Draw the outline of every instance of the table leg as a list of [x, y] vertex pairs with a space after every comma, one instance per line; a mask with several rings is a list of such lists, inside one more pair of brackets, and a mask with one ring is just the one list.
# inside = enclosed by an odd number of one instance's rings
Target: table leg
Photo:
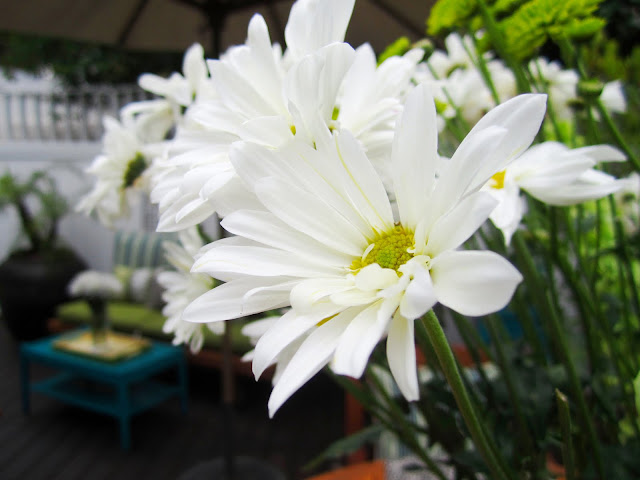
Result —
[[30, 414], [30, 361], [28, 357], [25, 353], [21, 352], [20, 355], [21, 388], [22, 409], [24, 414]]
[[118, 407], [119, 413], [118, 417], [119, 421], [120, 435], [121, 445], [124, 450], [129, 450], [131, 446], [131, 439], [130, 422], [131, 418], [130, 411], [130, 402], [128, 384], [119, 384], [117, 388], [118, 392]]
[[186, 413], [188, 409], [188, 381], [186, 361], [184, 357], [185, 356], [181, 356], [178, 365], [178, 373], [180, 392], [181, 408], [183, 413]]

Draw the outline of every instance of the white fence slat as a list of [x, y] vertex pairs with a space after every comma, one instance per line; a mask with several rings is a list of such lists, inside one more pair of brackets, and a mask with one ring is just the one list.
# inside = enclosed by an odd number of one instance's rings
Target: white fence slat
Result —
[[129, 102], [149, 99], [154, 97], [135, 85], [86, 85], [74, 89], [60, 90], [45, 93], [33, 91], [0, 91], [0, 98], [4, 105], [0, 107], [0, 139], [35, 141], [49, 140], [54, 141], [92, 141], [99, 140], [103, 133], [102, 119], [104, 115], [109, 115], [117, 118], [121, 108]]

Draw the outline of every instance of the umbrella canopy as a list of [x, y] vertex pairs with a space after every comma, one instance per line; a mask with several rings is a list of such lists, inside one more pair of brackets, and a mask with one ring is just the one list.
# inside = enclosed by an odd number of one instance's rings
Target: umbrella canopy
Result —
[[[245, 42], [248, 21], [256, 11], [264, 16], [269, 26], [273, 41], [283, 43], [283, 32], [293, 0], [113, 0], [97, 2], [93, 0], [22, 0], [18, 2], [4, 2], [0, 19], [0, 31], [14, 31], [120, 46], [134, 50], [167, 51], [182, 51], [195, 42], [201, 43], [213, 56], [216, 50], [222, 51], [231, 45]], [[415, 41], [424, 34], [424, 21], [433, 2], [429, 0], [358, 0], [356, 4], [346, 40], [355, 46], [368, 41], [378, 52], [395, 39], [405, 34]]]

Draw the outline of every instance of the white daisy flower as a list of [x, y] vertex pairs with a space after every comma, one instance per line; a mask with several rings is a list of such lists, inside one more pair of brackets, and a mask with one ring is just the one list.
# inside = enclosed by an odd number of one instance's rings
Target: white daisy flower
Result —
[[85, 270], [76, 275], [71, 281], [67, 288], [70, 295], [74, 297], [83, 297], [93, 299], [97, 299], [108, 300], [122, 297], [124, 293], [124, 286], [120, 280], [113, 274], [94, 270]]
[[602, 172], [592, 169], [597, 163], [605, 161], [624, 161], [625, 157], [619, 150], [607, 145], [601, 145], [572, 149], [561, 143], [555, 142], [547, 142], [531, 147], [505, 169], [495, 174], [484, 188], [500, 202], [489, 218], [496, 227], [501, 230], [508, 245], [513, 234], [517, 229], [526, 211], [526, 203], [520, 192], [522, 190], [544, 203], [557, 206], [566, 206], [604, 197], [619, 190], [625, 186], [624, 182]]
[[249, 143], [235, 145], [230, 154], [238, 174], [263, 204], [263, 211], [237, 211], [224, 218], [223, 227], [238, 236], [212, 243], [204, 248], [192, 269], [228, 282], [192, 302], [185, 311], [185, 319], [196, 322], [220, 321], [291, 305], [290, 309], [257, 341], [253, 369], [257, 377], [290, 344], [308, 333], [275, 386], [268, 405], [271, 415], [307, 380], [329, 363], [334, 372], [360, 378], [375, 344], [387, 335], [387, 353], [391, 371], [406, 399], [418, 399], [413, 323], [439, 302], [465, 315], [481, 315], [501, 309], [509, 301], [521, 277], [512, 265], [493, 252], [456, 250], [487, 218], [497, 202], [480, 188], [532, 142], [544, 115], [544, 95], [523, 95], [496, 108], [477, 124], [436, 179], [435, 168], [438, 163], [435, 103], [424, 85], [411, 92], [396, 128], [392, 152], [393, 184], [399, 215], [394, 219], [390, 202], [382, 182], [354, 136], [346, 130], [318, 140], [315, 149], [299, 141], [276, 153]]
[[[174, 345], [189, 344], [192, 352], [198, 352], [202, 347], [204, 340], [203, 325], [184, 321], [182, 315], [185, 307], [195, 299], [212, 289], [215, 285], [215, 281], [208, 275], [201, 273], [191, 273], [194, 256], [202, 246], [202, 241], [196, 227], [180, 232], [180, 245], [170, 242], [164, 242], [165, 257], [175, 267], [176, 271], [165, 271], [158, 274], [157, 279], [159, 284], [165, 289], [161, 297], [166, 303], [161, 312], [167, 317], [162, 329], [166, 333], [174, 333], [173, 341]], [[222, 323], [209, 323], [205, 326], [217, 334], [221, 334], [224, 327]]]
[[[445, 40], [445, 45], [446, 51], [436, 50], [432, 53], [427, 61], [436, 78], [441, 79], [448, 77], [453, 71], [459, 68], [466, 69], [475, 69], [478, 57], [478, 53], [474, 45], [471, 37], [467, 35], [461, 36], [455, 32], [448, 35]], [[487, 59], [491, 58], [487, 55]]]
[[615, 193], [615, 197], [618, 207], [621, 211], [621, 218], [623, 227], [626, 233], [631, 236], [637, 234], [640, 228], [640, 174], [633, 172], [622, 180], [624, 183], [622, 189]]
[[627, 109], [627, 105], [624, 93], [622, 81], [616, 80], [618, 81], [609, 82], [605, 84], [602, 92], [600, 98], [605, 108], [611, 112], [618, 113], [625, 113]]
[[574, 113], [571, 107], [571, 103], [576, 101], [577, 97], [577, 87], [579, 76], [576, 71], [569, 69], [563, 69], [559, 62], [549, 62], [544, 56], [530, 61], [529, 68], [535, 79], [544, 87], [543, 89], [549, 96], [549, 102], [556, 116], [561, 119], [568, 119], [572, 118]]
[[103, 138], [103, 154], [96, 157], [86, 171], [97, 177], [97, 181], [92, 190], [82, 198], [75, 209], [88, 215], [95, 211], [100, 222], [111, 227], [117, 219], [128, 216], [129, 206], [136, 201], [135, 192], [145, 191], [148, 181], [146, 172], [153, 154], [153, 146], [145, 145], [138, 138], [134, 126], [124, 125], [114, 118], [106, 116], [103, 120], [105, 131]]
[[187, 49], [183, 61], [183, 74], [175, 72], [167, 79], [154, 74], [148, 73], [141, 75], [138, 81], [140, 87], [165, 99], [176, 108], [180, 106], [187, 107], [193, 103], [198, 96], [209, 96], [213, 92], [204, 56], [204, 50], [202, 46], [196, 43]]
[[[171, 160], [186, 166], [189, 178], [196, 179], [201, 183], [184, 180], [171, 198], [154, 195], [160, 206], [160, 230], [177, 230], [193, 224], [195, 220], [214, 213], [224, 216], [230, 196], [245, 197], [228, 157], [228, 148], [233, 140], [244, 140], [276, 149], [296, 138], [311, 145], [328, 130], [348, 129], [354, 133], [378, 168], [383, 171], [389, 156], [389, 149], [394, 123], [422, 52], [416, 49], [401, 57], [394, 57], [377, 66], [375, 55], [369, 45], [363, 45], [357, 51], [342, 41], [354, 2], [319, 1], [302, 1], [295, 4], [286, 29], [287, 51], [283, 57], [280, 47], [272, 45], [266, 23], [260, 15], [254, 15], [249, 25], [247, 43], [229, 49], [220, 59], [208, 61], [214, 84], [219, 95], [219, 102], [197, 102], [192, 117], [203, 127], [202, 144], [185, 155]], [[231, 135], [232, 139], [220, 139], [224, 134]], [[177, 142], [183, 141], [179, 133]]]

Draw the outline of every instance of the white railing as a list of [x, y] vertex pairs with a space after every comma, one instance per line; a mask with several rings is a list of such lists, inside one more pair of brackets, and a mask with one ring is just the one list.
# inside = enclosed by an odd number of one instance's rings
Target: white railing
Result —
[[102, 118], [105, 115], [117, 116], [120, 108], [129, 102], [148, 99], [152, 96], [135, 85], [105, 86], [84, 86], [56, 91], [50, 93], [30, 92], [0, 91], [0, 140], [43, 141], [95, 141], [100, 139], [103, 131]]

